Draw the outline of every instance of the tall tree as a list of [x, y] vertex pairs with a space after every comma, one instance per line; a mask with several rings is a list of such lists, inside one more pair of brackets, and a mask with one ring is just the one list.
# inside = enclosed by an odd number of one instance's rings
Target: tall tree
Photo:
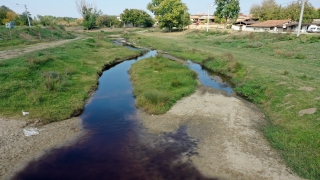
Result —
[[134, 9], [125, 9], [123, 13], [121, 15], [121, 20], [125, 23], [132, 23], [134, 27], [135, 26], [139, 26], [150, 27], [153, 25], [153, 18], [146, 12], [142, 10]]
[[6, 13], [6, 18], [3, 19], [2, 22], [4, 24], [8, 22], [12, 21], [18, 16], [15, 12], [11, 11], [10, 11]]
[[[283, 15], [286, 19], [290, 19], [294, 21], [299, 21], [301, 8], [302, 4], [298, 1], [294, 2], [292, 2], [285, 7], [283, 9]], [[316, 19], [317, 14], [316, 10], [308, 0], [306, 0], [304, 10], [303, 18], [303, 22], [312, 22], [315, 17]]]
[[239, 0], [215, 0], [216, 7], [216, 11], [215, 11], [214, 15], [218, 17], [218, 19], [224, 19], [226, 23], [229, 19], [230, 19], [238, 17], [238, 15], [240, 11]]
[[254, 4], [251, 6], [250, 13], [254, 15], [254, 17], [259, 18], [260, 21], [282, 19], [281, 6], [278, 5], [275, 0], [262, 0], [261, 5], [259, 4]]
[[97, 8], [94, 4], [88, 3], [87, 4], [86, 0], [76, 0], [76, 6], [79, 13], [83, 18], [83, 22], [82, 24], [85, 28], [89, 30], [94, 28], [95, 26], [96, 28], [96, 22], [97, 18], [103, 13], [101, 11], [97, 9]]
[[103, 26], [107, 27], [111, 27], [114, 26], [119, 27], [121, 23], [117, 18], [116, 16], [102, 15], [98, 17], [97, 20], [97, 26], [101, 27]]
[[[262, 0], [261, 5], [259, 4], [253, 4], [251, 7], [250, 12], [255, 16], [253, 17], [259, 18], [260, 21], [270, 20], [289, 19], [293, 20], [294, 21], [299, 21], [301, 6], [301, 4], [299, 0], [292, 2], [286, 6], [283, 7], [279, 5], [274, 1], [276, 0]], [[307, 0], [305, 3], [305, 7], [304, 11], [303, 22], [311, 22], [314, 17], [315, 19], [316, 15], [316, 11], [314, 7]]]
[[155, 17], [158, 21], [160, 29], [161, 28], [166, 28], [170, 30], [171, 31], [173, 27], [177, 27], [181, 28], [184, 25], [188, 25], [190, 22], [190, 14], [186, 11], [188, 11], [186, 4], [182, 3], [181, 0], [152, 0], [152, 2], [147, 5], [148, 10], [149, 10], [154, 13]]
[[0, 9], [0, 25], [4, 25], [6, 23], [3, 23], [3, 20], [6, 19], [7, 15], [7, 12], [13, 12], [11, 9], [5, 6], [1, 6]]

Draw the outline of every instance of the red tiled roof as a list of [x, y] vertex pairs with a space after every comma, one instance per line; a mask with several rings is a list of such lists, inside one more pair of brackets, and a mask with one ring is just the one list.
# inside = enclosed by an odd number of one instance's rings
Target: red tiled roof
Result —
[[257, 23], [249, 26], [258, 27], [271, 27], [282, 26], [284, 24], [291, 22], [291, 20], [268, 20], [268, 21]]

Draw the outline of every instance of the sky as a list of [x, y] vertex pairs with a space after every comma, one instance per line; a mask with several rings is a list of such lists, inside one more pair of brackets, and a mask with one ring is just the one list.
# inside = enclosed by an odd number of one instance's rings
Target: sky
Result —
[[[60, 17], [72, 17], [76, 18], [80, 17], [76, 9], [75, 0], [0, 0], [0, 6], [4, 5], [8, 7], [18, 13], [22, 13], [25, 9], [25, 4], [33, 17], [37, 15], [50, 15]], [[152, 0], [87, 0], [87, 2], [94, 2], [97, 6], [104, 14], [113, 15], [120, 15], [125, 8], [132, 9], [138, 9], [145, 10], [151, 14], [153, 14], [146, 9], [147, 4]], [[200, 12], [207, 13], [209, 4], [213, 4], [214, 0], [181, 0], [188, 6], [190, 14], [195, 14]], [[240, 0], [240, 12], [245, 14], [249, 14], [249, 11], [252, 4], [262, 2], [259, 0]], [[315, 8], [320, 8], [320, 0], [308, 0]], [[282, 4], [283, 7], [294, 0], [276, 0], [277, 4]], [[212, 14], [216, 7], [210, 7], [210, 14]]]

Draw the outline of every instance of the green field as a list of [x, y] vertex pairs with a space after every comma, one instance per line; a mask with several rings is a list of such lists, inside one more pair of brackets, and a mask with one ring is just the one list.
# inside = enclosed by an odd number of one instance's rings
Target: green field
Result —
[[44, 28], [38, 27], [31, 27], [33, 28], [25, 27], [20, 27], [18, 26], [12, 29], [8, 29], [3, 26], [1, 27], [0, 28], [0, 50], [13, 49], [11, 48], [23, 47], [23, 46], [42, 42], [46, 42], [58, 40], [68, 39], [72, 39], [76, 37], [75, 35], [65, 31], [63, 26], [43, 27]]
[[[124, 35], [140, 46], [149, 47], [162, 50], [178, 57], [200, 63], [207, 68], [227, 75], [236, 86], [237, 93], [245, 97], [256, 104], [263, 109], [269, 124], [264, 128], [264, 132], [271, 145], [281, 153], [287, 164], [295, 173], [302, 177], [310, 179], [320, 179], [320, 70], [320, 36], [312, 35], [303, 35], [298, 38], [294, 35], [286, 34], [256, 33], [252, 33], [229, 31], [221, 31], [213, 30], [208, 32], [194, 31], [190, 31], [182, 33], [172, 33], [154, 32], [135, 34], [131, 33]], [[310, 114], [304, 114], [302, 110], [311, 109]]]
[[136, 103], [138, 107], [151, 114], [162, 114], [168, 111], [176, 101], [180, 99], [193, 93], [197, 86], [197, 74], [191, 70], [187, 67], [177, 62], [172, 61], [159, 56], [155, 58], [151, 58], [143, 60], [133, 64], [129, 72], [130, 74], [134, 89], [134, 94], [136, 98]]
[[39, 51], [22, 56], [18, 58], [0, 61], [0, 116], [5, 117], [22, 118], [22, 110], [30, 112], [30, 116], [25, 117], [31, 120], [40, 119], [44, 124], [69, 118], [83, 109], [86, 100], [97, 87], [97, 80], [104, 66], [117, 60], [130, 58], [141, 54], [141, 51], [133, 51], [121, 46], [112, 45], [109, 39], [105, 37], [109, 34], [103, 33], [90, 34], [94, 37], [84, 40], [80, 40], [58, 47]]

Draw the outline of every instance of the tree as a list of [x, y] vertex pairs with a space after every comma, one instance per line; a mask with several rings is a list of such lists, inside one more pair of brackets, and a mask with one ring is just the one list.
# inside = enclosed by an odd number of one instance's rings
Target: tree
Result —
[[44, 26], [47, 26], [54, 25], [57, 18], [53, 16], [47, 15], [43, 16], [39, 15], [37, 15], [37, 18], [40, 24]]
[[8, 22], [12, 21], [18, 16], [15, 12], [11, 11], [10, 11], [6, 13], [6, 18], [3, 19], [2, 22], [4, 24]]
[[[283, 17], [285, 17], [285, 19], [290, 19], [294, 21], [299, 21], [301, 8], [302, 4], [298, 1], [291, 3], [285, 7], [283, 9]], [[303, 18], [303, 22], [308, 23], [312, 22], [313, 20], [317, 15], [317, 13], [315, 9], [310, 2], [306, 1], [305, 4]]]
[[83, 22], [82, 24], [85, 28], [89, 30], [94, 28], [95, 26], [96, 28], [96, 22], [97, 18], [103, 13], [99, 10], [97, 10], [97, 7], [93, 4], [87, 3], [86, 0], [76, 0], [76, 6], [79, 13], [83, 18]]
[[17, 16], [14, 21], [15, 21], [17, 25], [19, 25], [23, 26], [24, 25], [28, 25], [29, 21], [28, 23], [28, 18], [29, 16], [29, 20], [32, 25], [33, 18], [32, 20], [30, 12], [23, 12], [23, 13]]
[[254, 17], [259, 18], [260, 21], [270, 20], [274, 20], [283, 19], [283, 15], [282, 11], [281, 6], [277, 5], [278, 4], [274, 1], [276, 0], [262, 0], [261, 5], [258, 4], [254, 4], [251, 6], [250, 13], [254, 15]]
[[135, 26], [139, 26], [150, 27], [153, 25], [153, 20], [151, 16], [146, 12], [142, 10], [134, 9], [125, 9], [123, 13], [121, 15], [121, 20], [125, 23], [132, 23], [134, 27]]
[[173, 27], [177, 27], [181, 28], [183, 25], [187, 25], [190, 24], [190, 14], [186, 11], [188, 11], [186, 4], [182, 3], [181, 0], [152, 0], [152, 2], [148, 4], [147, 8], [153, 13], [154, 13], [155, 17], [158, 21], [160, 29], [161, 28], [167, 28], [171, 31]]
[[[293, 20], [294, 21], [299, 21], [301, 8], [301, 4], [300, 1], [292, 2], [286, 6], [284, 7], [281, 6], [276, 4], [275, 0], [262, 0], [261, 5], [257, 4], [252, 5], [250, 12], [255, 16], [253, 17], [259, 18], [260, 21], [270, 20], [289, 19]], [[303, 22], [312, 22], [312, 18], [316, 17], [316, 11], [314, 7], [307, 1], [305, 3], [304, 15], [303, 18]]]
[[103, 26], [107, 27], [111, 27], [114, 26], [119, 27], [121, 23], [117, 18], [116, 16], [102, 15], [98, 17], [97, 20], [97, 26], [101, 27]]
[[224, 19], [226, 23], [229, 19], [230, 19], [238, 17], [238, 15], [240, 11], [239, 0], [215, 0], [216, 8], [216, 10], [214, 14], [216, 16], [220, 19]]
[[0, 25], [4, 25], [6, 23], [3, 23], [3, 20], [6, 19], [7, 15], [7, 12], [13, 12], [11, 9], [5, 6], [1, 6], [0, 9]]

